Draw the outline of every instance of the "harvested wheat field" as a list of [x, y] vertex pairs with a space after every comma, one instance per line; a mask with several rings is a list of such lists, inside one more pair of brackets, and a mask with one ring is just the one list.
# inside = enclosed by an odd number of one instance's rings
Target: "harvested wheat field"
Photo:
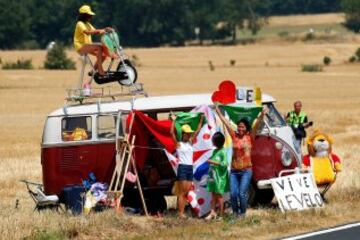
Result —
[[[258, 44], [246, 46], [169, 48], [151, 49], [127, 49], [127, 55], [135, 55], [139, 60], [139, 80], [145, 84], [146, 89], [150, 95], [208, 92], [214, 91], [221, 80], [230, 79], [241, 85], [251, 86], [256, 85], [276, 98], [279, 110], [284, 113], [292, 109], [292, 104], [295, 100], [302, 99], [304, 109], [315, 124], [314, 128], [320, 128], [335, 138], [334, 151], [343, 159], [343, 171], [328, 194], [329, 203], [322, 209], [302, 212], [282, 214], [279, 209], [249, 209], [249, 215], [245, 220], [233, 222], [226, 218], [221, 222], [208, 223], [200, 219], [179, 220], [172, 215], [161, 219], [129, 216], [118, 214], [111, 210], [102, 213], [76, 217], [50, 212], [33, 212], [34, 202], [29, 198], [24, 185], [18, 181], [24, 179], [41, 182], [40, 146], [43, 123], [48, 113], [64, 104], [65, 89], [77, 84], [79, 71], [48, 71], [44, 70], [0, 71], [0, 123], [1, 129], [0, 142], [0, 185], [0, 235], [2, 239], [18, 239], [26, 237], [30, 239], [161, 239], [271, 239], [344, 223], [360, 220], [360, 158], [358, 153], [360, 142], [360, 64], [346, 64], [347, 59], [355, 52], [360, 43], [355, 41], [333, 44], [276, 43]], [[23, 51], [11, 52], [1, 51], [0, 56], [4, 62], [21, 58], [32, 58], [36, 68], [41, 67], [46, 53], [42, 51]], [[325, 54], [333, 59], [332, 64], [324, 68], [324, 72], [310, 73], [300, 71], [302, 64], [321, 63]], [[209, 60], [215, 67], [214, 71], [209, 71]], [[73, 52], [68, 52], [75, 61], [78, 56]], [[230, 60], [236, 60], [235, 66], [230, 66]], [[15, 209], [15, 203], [18, 198], [19, 206]]]

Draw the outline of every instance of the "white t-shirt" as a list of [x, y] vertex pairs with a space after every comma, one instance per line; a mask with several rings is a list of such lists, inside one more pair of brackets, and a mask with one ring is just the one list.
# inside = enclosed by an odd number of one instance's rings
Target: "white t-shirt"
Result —
[[177, 151], [178, 158], [179, 160], [179, 164], [189, 165], [193, 165], [193, 151], [194, 151], [191, 143], [189, 142], [183, 143], [185, 142], [180, 142], [177, 144], [179, 144], [176, 151]]

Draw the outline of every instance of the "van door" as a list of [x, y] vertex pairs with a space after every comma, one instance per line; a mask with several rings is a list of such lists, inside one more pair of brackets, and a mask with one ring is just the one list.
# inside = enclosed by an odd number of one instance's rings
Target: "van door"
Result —
[[65, 143], [61, 150], [61, 156], [59, 164], [60, 166], [60, 172], [65, 176], [72, 177], [76, 177], [80, 179], [86, 177], [88, 171], [92, 171], [95, 163], [97, 153], [96, 148], [93, 144], [91, 144], [93, 136], [93, 121], [91, 116], [78, 116], [74, 117], [66, 117], [62, 119], [62, 139]]
[[110, 182], [114, 167], [115, 163], [115, 156], [116, 154], [115, 147], [116, 131], [117, 115], [114, 113], [110, 113], [106, 114], [100, 114], [96, 116], [96, 135], [97, 157], [96, 161], [95, 174], [99, 181], [104, 182]]
[[60, 194], [64, 186], [71, 184], [77, 184], [88, 177], [88, 173], [94, 171], [97, 154], [97, 149], [92, 140], [93, 138], [93, 124], [94, 122], [91, 116], [66, 116], [61, 119], [61, 132], [57, 133], [61, 135], [62, 144], [52, 147], [43, 149], [43, 178], [46, 194]]

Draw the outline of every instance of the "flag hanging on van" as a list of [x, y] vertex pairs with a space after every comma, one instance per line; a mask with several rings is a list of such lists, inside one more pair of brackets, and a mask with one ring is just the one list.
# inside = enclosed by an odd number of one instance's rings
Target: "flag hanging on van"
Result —
[[136, 135], [134, 153], [136, 161], [138, 168], [142, 170], [144, 167], [146, 158], [148, 154], [149, 150], [149, 143], [153, 137], [161, 144], [166, 151], [170, 152], [174, 152], [176, 148], [175, 144], [170, 134], [170, 130], [172, 125], [172, 120], [156, 120], [150, 117], [139, 111], [134, 110], [133, 114], [129, 114], [127, 121], [127, 126], [129, 127], [133, 117], [134, 117], [131, 129], [130, 135]]
[[[188, 200], [193, 210], [197, 216], [202, 217], [210, 211], [211, 207], [211, 194], [206, 189], [209, 165], [207, 161], [211, 156], [214, 148], [212, 142], [212, 135], [218, 131], [224, 133], [226, 140], [224, 147], [228, 157], [228, 161], [230, 164], [232, 152], [232, 143], [231, 138], [220, 120], [216, 116], [213, 110], [207, 106], [199, 106], [192, 110], [192, 117], [200, 116], [200, 113], [204, 114], [206, 122], [202, 127], [198, 135], [194, 144], [193, 165], [194, 179], [192, 188], [188, 195]], [[144, 166], [146, 157], [149, 153], [149, 143], [151, 140], [151, 135], [159, 142], [163, 145], [163, 150], [175, 175], [176, 175], [178, 164], [178, 159], [175, 152], [176, 147], [170, 134], [172, 123], [170, 120], [155, 120], [139, 111], [134, 111], [135, 116], [131, 133], [137, 135], [135, 145], [140, 147], [135, 147], [135, 157], [137, 165], [141, 170]], [[131, 116], [128, 119], [128, 127], [131, 121]], [[227, 193], [224, 198], [229, 199], [229, 197]]]

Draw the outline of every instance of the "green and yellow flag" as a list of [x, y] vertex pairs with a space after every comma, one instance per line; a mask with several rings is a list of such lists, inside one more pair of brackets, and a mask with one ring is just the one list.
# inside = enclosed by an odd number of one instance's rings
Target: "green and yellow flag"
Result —
[[[201, 117], [202, 113], [196, 112], [183, 112], [175, 115], [177, 116], [177, 117], [175, 121], [175, 126], [177, 135], [177, 139], [180, 140], [182, 135], [181, 126], [187, 124], [190, 126], [193, 131], [196, 131]], [[205, 122], [204, 120], [204, 122], [203, 125]]]
[[257, 117], [258, 115], [262, 110], [262, 106], [258, 106], [254, 104], [254, 105], [249, 106], [229, 105], [222, 105], [218, 106], [228, 114], [230, 119], [235, 123], [242, 119], [246, 119], [249, 123], [251, 126], [253, 122]]

